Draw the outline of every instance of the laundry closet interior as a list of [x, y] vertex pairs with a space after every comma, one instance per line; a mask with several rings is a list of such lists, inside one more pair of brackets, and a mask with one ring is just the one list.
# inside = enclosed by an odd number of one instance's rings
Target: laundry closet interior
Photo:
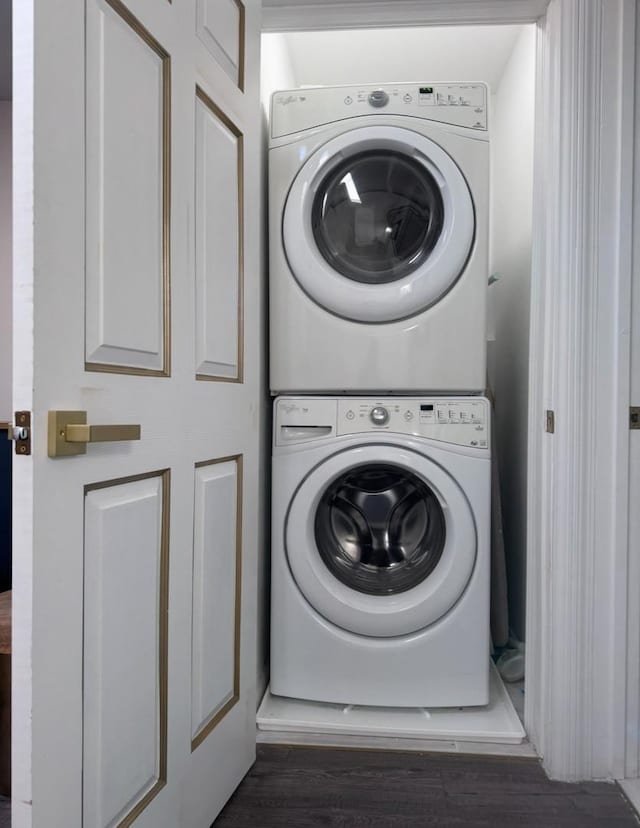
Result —
[[0, 328], [0, 422], [12, 438], [12, 794], [16, 826], [139, 823], [159, 828], [210, 825], [256, 758], [256, 742], [539, 756], [551, 779], [638, 779], [640, 684], [637, 513], [639, 445], [629, 426], [637, 395], [638, 130], [638, 20], [635, 0], [510, 0], [504, 3], [245, 0], [66, 0], [59, 4], [0, 0], [0, 9], [13, 8], [13, 64], [0, 61], [0, 143], [0, 284], [14, 311]]
[[[272, 93], [284, 91], [300, 96], [313, 87], [344, 87], [340, 100], [356, 97], [360, 85], [366, 94], [379, 88], [406, 100], [444, 92], [447, 84], [458, 95], [457, 87], [475, 84], [486, 84], [489, 151], [487, 310], [486, 393], [492, 403], [493, 435], [491, 617], [497, 657], [504, 650], [505, 676], [521, 679], [506, 685], [509, 699], [523, 718], [525, 682], [521, 676], [526, 646], [525, 619], [526, 571], [526, 505], [529, 356], [529, 308], [531, 261], [536, 38], [534, 25], [478, 25], [317, 31], [270, 32], [262, 35], [261, 75], [266, 172], [270, 126]], [[342, 707], [338, 704], [288, 703], [268, 694], [258, 714], [258, 740], [280, 742], [408, 747], [482, 750], [483, 741], [488, 752], [532, 753], [513, 709], [502, 711], [504, 685], [498, 699], [503, 717], [482, 719], [482, 708], [467, 708], [460, 719], [446, 711], [393, 710], [371, 716], [354, 700]], [[265, 605], [259, 637], [260, 688], [269, 685], [269, 611]], [[439, 343], [444, 359], [464, 331], [453, 325]], [[395, 397], [380, 388], [380, 399], [367, 390], [360, 396], [394, 404]], [[352, 414], [347, 403], [342, 404], [337, 393], [328, 392], [345, 418]], [[263, 567], [263, 594], [267, 593], [269, 578], [267, 561]], [[286, 421], [274, 416], [275, 429], [286, 428]], [[425, 392], [425, 408], [430, 407], [430, 397], [449, 397]], [[455, 634], [448, 646], [455, 659]], [[505, 720], [514, 727], [502, 732]], [[347, 389], [343, 397], [359, 397]], [[492, 694], [499, 687], [494, 676]], [[313, 388], [313, 398], [324, 396]], [[273, 228], [267, 236], [273, 246]], [[414, 416], [407, 408], [405, 419]], [[323, 668], [332, 670], [329, 659]], [[399, 397], [417, 396], [406, 392]]]

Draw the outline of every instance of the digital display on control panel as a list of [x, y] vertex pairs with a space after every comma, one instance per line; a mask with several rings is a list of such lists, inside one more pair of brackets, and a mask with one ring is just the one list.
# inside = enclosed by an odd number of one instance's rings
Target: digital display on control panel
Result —
[[419, 87], [419, 93], [422, 94], [433, 94], [433, 87], [429, 86]]
[[420, 410], [425, 412], [428, 411], [433, 411], [434, 409], [434, 405], [432, 404], [421, 404], [420, 406]]

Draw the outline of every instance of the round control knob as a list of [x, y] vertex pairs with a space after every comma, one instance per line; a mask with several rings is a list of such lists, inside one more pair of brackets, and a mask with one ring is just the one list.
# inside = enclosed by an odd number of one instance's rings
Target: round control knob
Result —
[[369, 94], [368, 99], [369, 104], [374, 107], [379, 108], [386, 106], [389, 100], [388, 94], [383, 90], [375, 90]]
[[370, 418], [373, 424], [379, 426], [383, 426], [388, 422], [389, 418], [389, 413], [387, 409], [381, 406], [375, 406], [370, 412]]

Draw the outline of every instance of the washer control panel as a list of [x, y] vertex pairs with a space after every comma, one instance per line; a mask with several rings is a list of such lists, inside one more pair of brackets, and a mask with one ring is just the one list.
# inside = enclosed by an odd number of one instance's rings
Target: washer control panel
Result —
[[484, 397], [392, 397], [383, 398], [365, 397], [303, 398], [281, 397], [276, 400], [274, 416], [274, 445], [309, 443], [321, 439], [364, 433], [405, 434], [459, 445], [488, 450], [490, 446], [490, 402]]
[[368, 398], [352, 398], [338, 399], [338, 420], [336, 434], [342, 435], [376, 431], [407, 434], [463, 445], [487, 449], [489, 445], [489, 428], [490, 420], [488, 399], [479, 397], [397, 398], [388, 399]]

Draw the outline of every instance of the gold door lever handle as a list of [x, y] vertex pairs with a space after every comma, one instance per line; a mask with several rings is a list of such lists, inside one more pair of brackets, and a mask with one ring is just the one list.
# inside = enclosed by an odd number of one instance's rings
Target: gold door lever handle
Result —
[[48, 457], [72, 456], [86, 453], [86, 444], [96, 442], [137, 440], [141, 439], [141, 428], [139, 424], [113, 425], [93, 425], [87, 424], [87, 411], [49, 411], [48, 428]]
[[141, 429], [140, 425], [99, 425], [77, 424], [67, 424], [65, 438], [67, 442], [74, 443], [80, 443], [133, 440], [139, 440], [141, 435]]

